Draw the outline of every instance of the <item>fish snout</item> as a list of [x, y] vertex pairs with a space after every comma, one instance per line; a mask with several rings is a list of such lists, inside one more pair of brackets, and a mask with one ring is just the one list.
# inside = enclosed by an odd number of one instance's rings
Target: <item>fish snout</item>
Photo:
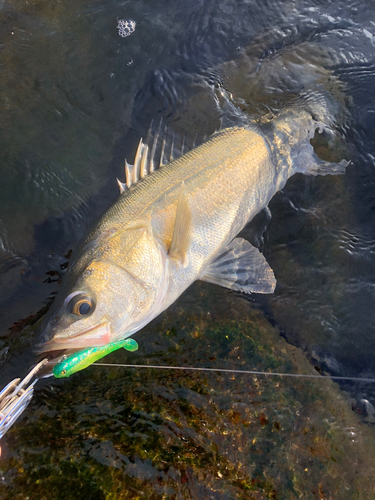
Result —
[[111, 342], [113, 336], [111, 326], [107, 320], [87, 328], [76, 331], [72, 327], [58, 332], [53, 335], [53, 329], [49, 332], [46, 333], [46, 338], [50, 338], [40, 345], [38, 351], [40, 353], [47, 353], [51, 351], [72, 349], [73, 350], [81, 349], [89, 347], [98, 347], [103, 346]]

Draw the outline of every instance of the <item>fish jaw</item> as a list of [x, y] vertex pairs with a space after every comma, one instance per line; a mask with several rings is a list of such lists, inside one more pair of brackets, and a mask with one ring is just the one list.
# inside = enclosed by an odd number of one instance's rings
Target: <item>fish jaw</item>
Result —
[[60, 336], [58, 335], [53, 338], [53, 340], [44, 343], [39, 352], [44, 353], [59, 350], [73, 349], [74, 350], [90, 347], [98, 347], [103, 346], [111, 342], [112, 338], [112, 332], [110, 322], [104, 322], [71, 336], [65, 334]]

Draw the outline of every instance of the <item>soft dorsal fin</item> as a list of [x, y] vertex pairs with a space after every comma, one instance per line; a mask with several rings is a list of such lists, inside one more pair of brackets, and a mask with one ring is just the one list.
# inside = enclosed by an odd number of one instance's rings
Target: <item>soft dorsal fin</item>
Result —
[[177, 206], [174, 230], [169, 254], [170, 258], [178, 260], [184, 265], [186, 262], [186, 256], [191, 234], [191, 212], [185, 190], [184, 181], [181, 185]]
[[[191, 145], [191, 141], [187, 141], [186, 137], [169, 130], [167, 127], [162, 125], [162, 120], [156, 128], [151, 124], [144, 143], [142, 138], [140, 139], [135, 156], [134, 165], [129, 164], [125, 159], [125, 182], [121, 182], [118, 178], [117, 180], [121, 194], [137, 182], [164, 165], [178, 158], [195, 147], [195, 142]], [[204, 142], [201, 139], [198, 143]]]
[[276, 283], [273, 271], [260, 251], [242, 238], [235, 238], [228, 246], [223, 249], [221, 254], [205, 269], [203, 274], [200, 279], [212, 283], [234, 290], [246, 293], [273, 293]]

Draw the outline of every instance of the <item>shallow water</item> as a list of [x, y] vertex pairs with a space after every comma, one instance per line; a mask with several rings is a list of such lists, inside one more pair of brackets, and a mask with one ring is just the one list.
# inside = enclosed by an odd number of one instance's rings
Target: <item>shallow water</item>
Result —
[[[261, 214], [242, 234], [262, 248], [279, 282], [274, 296], [245, 298], [225, 290], [226, 311], [216, 312], [215, 324], [225, 324], [236, 314], [245, 319], [258, 309], [289, 343], [301, 348], [311, 365], [330, 374], [375, 377], [373, 350], [375, 247], [374, 211], [375, 105], [375, 8], [372, 2], [308, 2], [200, 1], [188, 6], [183, 2], [124, 1], [26, 2], [0, 0], [0, 159], [2, 178], [0, 189], [0, 340], [1, 384], [25, 374], [35, 359], [33, 352], [38, 322], [57, 289], [71, 250], [82, 232], [118, 196], [115, 177], [123, 178], [123, 159], [132, 161], [139, 137], [144, 135], [151, 121], [163, 119], [171, 128], [190, 137], [212, 133], [219, 126], [222, 115], [229, 124], [238, 118], [225, 108], [223, 93], [244, 113], [257, 119], [276, 111], [291, 100], [310, 97], [323, 88], [331, 90], [340, 109], [336, 125], [341, 139], [327, 148], [324, 143], [316, 146], [325, 159], [352, 159], [345, 176], [318, 178], [296, 175], [271, 202], [272, 221]], [[40, 479], [39, 499], [52, 488], [54, 497], [120, 498], [113, 485], [130, 489], [127, 498], [138, 498], [145, 487], [149, 495], [182, 498], [237, 498], [241, 491], [245, 498], [296, 498], [304, 479], [285, 473], [284, 481], [269, 473], [269, 461], [277, 442], [271, 432], [267, 439], [269, 455], [250, 449], [249, 427], [241, 421], [242, 439], [232, 438], [238, 450], [244, 442], [243, 457], [232, 449], [209, 450], [205, 462], [199, 463], [201, 449], [196, 447], [177, 464], [179, 436], [168, 457], [156, 458], [158, 448], [168, 448], [168, 436], [155, 430], [154, 413], [162, 411], [150, 403], [140, 437], [125, 428], [145, 401], [134, 394], [134, 375], [126, 371], [121, 379], [107, 370], [103, 378], [93, 369], [66, 382], [44, 381], [24, 419], [5, 439], [4, 493], [26, 499], [27, 485]], [[159, 394], [166, 402], [187, 400], [187, 405], [204, 406], [204, 417], [215, 430], [215, 439], [221, 439], [221, 425], [229, 424], [236, 389], [242, 404], [259, 414], [246, 395], [243, 381], [212, 381], [191, 375], [181, 376], [171, 389], [169, 377], [140, 375], [142, 391], [153, 400]], [[368, 427], [368, 444], [361, 443], [356, 453], [372, 456], [372, 425], [375, 420], [375, 384], [343, 383], [350, 416]], [[226, 366], [228, 350], [201, 338], [194, 348], [194, 358], [172, 316], [164, 316], [169, 330], [179, 332], [173, 344], [180, 356], [171, 360], [210, 366]], [[157, 327], [149, 326], [139, 336], [142, 358], [126, 356], [127, 361], [143, 359], [169, 364], [170, 339], [161, 334], [163, 317]], [[229, 472], [231, 487], [218, 491], [206, 477], [217, 477], [215, 453], [228, 458], [237, 474], [247, 452], [254, 462], [243, 473], [245, 483], [236, 482]], [[197, 285], [177, 302], [179, 318], [196, 309], [197, 319], [216, 309], [205, 295], [210, 285]], [[102, 427], [109, 413], [92, 411], [118, 391], [123, 420], [124, 430], [113, 436]], [[184, 423], [182, 407], [178, 423], [183, 438], [202, 443], [207, 437], [200, 426]], [[160, 486], [160, 462], [174, 470], [181, 489], [169, 492]], [[92, 473], [80, 469], [78, 484], [53, 482], [60, 472], [73, 478], [78, 466], [69, 469], [68, 462], [85, 463]], [[284, 383], [288, 395], [275, 411], [284, 416], [297, 403], [292, 383]], [[323, 459], [313, 467], [310, 498], [320, 498], [319, 474], [324, 470]], [[136, 20], [135, 32], [124, 39], [117, 34], [118, 19]], [[152, 456], [139, 474], [134, 464], [147, 462], [139, 449], [130, 449], [127, 439], [139, 441]], [[271, 365], [245, 352], [238, 362], [267, 370]], [[266, 414], [277, 399], [277, 387], [264, 385]], [[211, 383], [218, 399], [209, 413], [210, 399], [196, 401]], [[50, 482], [46, 481], [44, 457], [56, 452]], [[301, 404], [318, 429], [320, 416], [306, 401]], [[67, 434], [53, 426], [61, 414], [71, 427]], [[301, 432], [287, 434], [301, 450]], [[336, 498], [356, 498], [355, 486]], [[321, 397], [316, 383], [311, 386], [311, 401]], [[49, 440], [30, 439], [30, 429], [38, 436], [45, 433]], [[351, 467], [343, 460], [339, 475]], [[100, 471], [108, 478], [101, 483], [96, 476]], [[333, 388], [327, 399], [340, 398]], [[276, 469], [284, 458], [282, 454], [275, 459]], [[256, 486], [247, 495], [247, 481]], [[275, 341], [264, 336], [264, 346]], [[135, 407], [125, 399], [131, 393]], [[195, 437], [187, 436], [192, 425]], [[28, 466], [20, 473], [21, 462]]]

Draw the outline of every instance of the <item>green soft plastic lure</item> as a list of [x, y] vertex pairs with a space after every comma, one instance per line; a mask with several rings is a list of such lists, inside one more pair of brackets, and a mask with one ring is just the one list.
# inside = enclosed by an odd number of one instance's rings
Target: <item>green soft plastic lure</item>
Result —
[[128, 338], [117, 342], [113, 342], [101, 347], [94, 347], [83, 349], [68, 356], [54, 366], [53, 371], [53, 375], [57, 378], [63, 378], [68, 377], [73, 374], [88, 367], [90, 365], [110, 353], [122, 347], [131, 352], [135, 351], [139, 348], [137, 343], [134, 339]]

